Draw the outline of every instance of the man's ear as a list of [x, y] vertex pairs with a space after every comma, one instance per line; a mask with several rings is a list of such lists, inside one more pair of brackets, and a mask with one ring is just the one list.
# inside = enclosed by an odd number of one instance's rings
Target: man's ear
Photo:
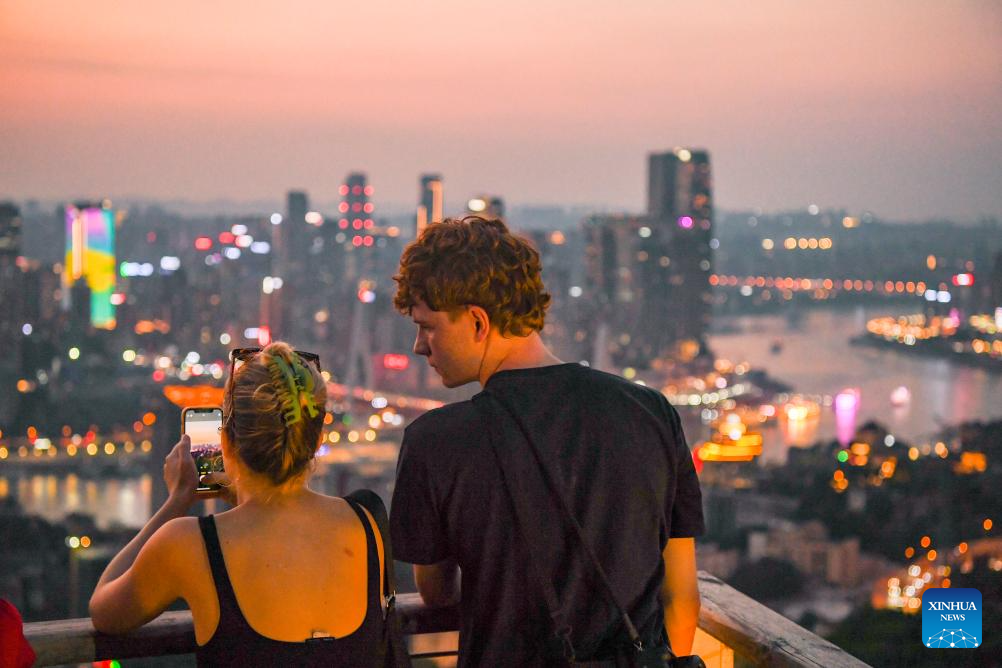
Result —
[[473, 305], [469, 307], [469, 311], [474, 322], [476, 340], [481, 341], [485, 339], [489, 333], [491, 328], [489, 317], [486, 311], [481, 307]]

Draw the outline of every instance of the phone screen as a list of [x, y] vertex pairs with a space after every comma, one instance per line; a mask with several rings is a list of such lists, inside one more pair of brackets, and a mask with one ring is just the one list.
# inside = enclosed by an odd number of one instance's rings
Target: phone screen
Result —
[[[220, 408], [189, 408], [184, 411], [184, 433], [189, 436], [191, 443], [191, 453], [195, 461], [199, 478], [211, 472], [223, 472], [223, 464], [220, 441], [221, 437], [220, 430], [222, 423], [222, 412]], [[200, 483], [197, 489], [203, 490], [218, 489], [217, 485], [204, 485]]]

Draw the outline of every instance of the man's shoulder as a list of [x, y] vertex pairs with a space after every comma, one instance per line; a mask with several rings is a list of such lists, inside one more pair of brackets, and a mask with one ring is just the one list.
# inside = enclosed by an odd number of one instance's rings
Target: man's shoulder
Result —
[[655, 389], [624, 378], [620, 376], [591, 368], [582, 368], [584, 382], [606, 393], [617, 393], [639, 401], [647, 405], [670, 406], [662, 393]]
[[441, 439], [444, 435], [456, 433], [468, 434], [479, 422], [479, 413], [471, 400], [465, 400], [444, 405], [426, 412], [410, 423], [405, 431], [405, 439], [410, 440], [423, 440], [427, 438]]

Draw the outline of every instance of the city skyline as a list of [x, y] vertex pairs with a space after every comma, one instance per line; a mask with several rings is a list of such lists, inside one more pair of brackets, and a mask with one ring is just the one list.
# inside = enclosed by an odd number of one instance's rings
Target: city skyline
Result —
[[84, 197], [208, 200], [278, 200], [289, 188], [302, 188], [318, 201], [334, 201], [345, 173], [367, 171], [383, 212], [413, 202], [419, 173], [440, 172], [447, 183], [447, 214], [478, 192], [497, 192], [512, 204], [551, 203], [643, 210], [645, 156], [677, 145], [706, 147], [713, 158], [719, 209], [847, 208], [893, 219], [1002, 217], [1001, 168], [996, 159], [1002, 144], [1002, 34], [997, 29], [1002, 10], [983, 1], [944, 6], [896, 2], [838, 4], [720, 3], [708, 8], [670, 8], [647, 3], [616, 9], [595, 3], [516, 4], [494, 9], [446, 3], [435, 7], [265, 5], [249, 16], [224, 3], [206, 7], [191, 4], [160, 8], [54, 3], [3, 6], [0, 24], [0, 73], [7, 83], [0, 94], [5, 151], [0, 159], [1, 197], [69, 200]]

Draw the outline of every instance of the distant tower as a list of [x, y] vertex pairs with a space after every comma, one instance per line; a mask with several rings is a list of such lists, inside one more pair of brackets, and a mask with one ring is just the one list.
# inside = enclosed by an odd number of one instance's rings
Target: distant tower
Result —
[[355, 172], [348, 175], [344, 184], [340, 186], [339, 190], [342, 200], [339, 205], [339, 218], [338, 225], [340, 229], [349, 229], [356, 230], [371, 229], [374, 225], [373, 216], [374, 206], [370, 199], [374, 191], [373, 187], [367, 184], [367, 177], [365, 173]]
[[115, 308], [110, 299], [115, 287], [117, 275], [115, 263], [115, 213], [109, 201], [99, 204], [87, 204], [67, 205], [65, 209], [66, 237], [66, 251], [64, 261], [63, 282], [64, 308], [70, 308], [71, 295], [84, 294], [76, 287], [79, 279], [85, 279], [85, 284], [90, 292], [89, 320], [91, 325], [98, 328], [115, 329]]
[[22, 219], [18, 207], [10, 202], [0, 202], [0, 257], [16, 257], [20, 254], [22, 231]]
[[304, 223], [309, 206], [309, 201], [307, 193], [303, 191], [289, 191], [287, 194], [287, 210], [288, 218], [287, 222], [300, 223]]
[[419, 235], [428, 224], [438, 222], [443, 219], [443, 210], [444, 206], [442, 177], [437, 174], [423, 174], [420, 179], [419, 203], [417, 210], [415, 236]]
[[[678, 148], [672, 151], [649, 155], [648, 186], [648, 216], [657, 234], [651, 237], [653, 243], [661, 241], [668, 260], [670, 291], [660, 291], [669, 300], [660, 311], [668, 313], [664, 325], [675, 340], [688, 339], [703, 343], [711, 315], [712, 294], [708, 280], [713, 268], [713, 256], [711, 244], [713, 237], [713, 209], [710, 158], [706, 150]], [[653, 278], [662, 272], [651, 272]], [[659, 252], [663, 248], [650, 248]]]
[[283, 248], [284, 260], [295, 262], [302, 262], [308, 252], [312, 242], [313, 230], [306, 221], [306, 216], [309, 210], [309, 201], [307, 193], [303, 191], [289, 191], [287, 195], [287, 217], [282, 221], [281, 233], [284, 243]]
[[[989, 283], [988, 312], [995, 315], [997, 323], [1002, 321], [1002, 250], [994, 256], [994, 264], [989, 277]], [[1002, 324], [997, 326], [1002, 329]]]
[[310, 252], [318, 233], [315, 225], [308, 221], [309, 199], [307, 192], [299, 190], [291, 190], [287, 192], [285, 216], [272, 216], [272, 257], [271, 274], [281, 280], [282, 288], [280, 294], [261, 293], [259, 325], [267, 325], [272, 336], [291, 340], [300, 338], [303, 334], [302, 329], [304, 302], [301, 296], [313, 290], [310, 259]]
[[704, 150], [680, 148], [670, 152], [650, 154], [648, 174], [648, 214], [651, 218], [676, 219], [683, 216], [691, 216], [696, 223], [692, 228], [706, 233], [707, 239], [712, 229], [712, 185], [709, 154]]
[[586, 244], [586, 289], [592, 299], [593, 321], [608, 324], [608, 331], [593, 331], [593, 364], [607, 365], [598, 355], [609, 353], [608, 360], [617, 365], [642, 366], [659, 357], [667, 355], [687, 360], [706, 351], [705, 338], [711, 316], [712, 296], [709, 279], [712, 269], [712, 218], [711, 177], [709, 157], [705, 150], [677, 149], [673, 151], [649, 155], [647, 215], [595, 215], [586, 219], [584, 229]]
[[[22, 220], [18, 207], [8, 202], [0, 202], [0, 314], [0, 341], [12, 343], [20, 340], [25, 322], [24, 315], [26, 311], [24, 284], [25, 280], [17, 259], [21, 252], [21, 242]], [[21, 349], [19, 343], [11, 352], [15, 354]], [[6, 400], [3, 389], [0, 389], [0, 397]], [[0, 361], [0, 370], [5, 365]], [[4, 410], [0, 410], [0, 415], [4, 414]]]

